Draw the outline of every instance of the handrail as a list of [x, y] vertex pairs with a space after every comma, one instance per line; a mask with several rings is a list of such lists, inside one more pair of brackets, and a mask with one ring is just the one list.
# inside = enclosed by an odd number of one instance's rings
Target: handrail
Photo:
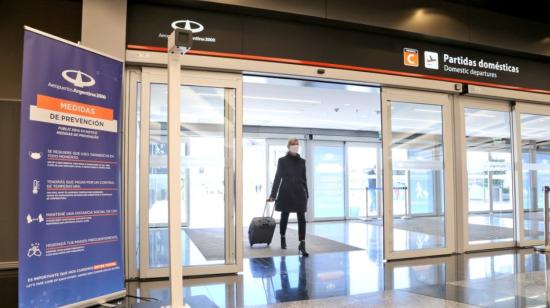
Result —
[[[407, 186], [398, 186], [391, 188], [394, 190], [404, 190], [405, 192], [405, 215], [401, 217], [403, 219], [410, 218], [411, 214], [411, 212], [409, 200], [407, 192], [408, 188]], [[365, 194], [366, 200], [365, 204], [366, 208], [366, 220], [370, 220], [368, 219], [372, 216], [369, 216], [369, 190], [383, 190], [383, 187], [365, 187]], [[380, 211], [378, 202], [376, 203], [377, 209], [377, 219], [380, 219], [382, 215]]]

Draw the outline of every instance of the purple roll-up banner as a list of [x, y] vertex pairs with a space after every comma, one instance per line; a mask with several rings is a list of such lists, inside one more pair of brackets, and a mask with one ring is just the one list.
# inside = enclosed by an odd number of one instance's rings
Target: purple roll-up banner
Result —
[[120, 169], [120, 111], [123, 62], [111, 57], [31, 28], [25, 27], [24, 43], [21, 116], [19, 191], [19, 307], [36, 307], [87, 306], [125, 295], [121, 234]]

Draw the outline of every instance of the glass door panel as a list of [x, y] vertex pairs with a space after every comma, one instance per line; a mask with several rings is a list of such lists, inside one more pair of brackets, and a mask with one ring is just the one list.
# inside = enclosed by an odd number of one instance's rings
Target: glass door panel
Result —
[[[232, 140], [227, 140], [224, 124], [234, 118], [233, 114], [226, 116], [226, 100], [234, 98], [234, 90], [216, 87], [194, 86], [181, 86], [180, 112], [181, 143], [180, 186], [182, 190], [182, 212], [189, 212], [189, 224], [182, 231], [182, 240], [188, 249], [183, 250], [183, 266], [191, 266], [213, 264], [222, 264], [226, 263], [225, 218], [228, 214], [225, 207], [228, 192], [225, 186], [225, 173], [226, 165], [232, 162], [226, 162], [225, 144], [231, 144]], [[212, 248], [202, 247], [206, 241], [210, 241]]]
[[[146, 116], [148, 132], [142, 139], [149, 146], [141, 149], [141, 154], [145, 156], [149, 172], [140, 174], [146, 179], [139, 182], [147, 185], [148, 189], [140, 194], [140, 204], [148, 209], [140, 219], [140, 278], [166, 277], [169, 258], [168, 233], [168, 184], [180, 188], [181, 196], [181, 223], [182, 263], [184, 275], [201, 275], [217, 273], [237, 272], [240, 253], [237, 245], [240, 232], [236, 225], [241, 223], [234, 191], [240, 188], [236, 186], [236, 152], [241, 153], [235, 146], [237, 141], [236, 116], [237, 94], [240, 76], [199, 72], [186, 72], [182, 74], [182, 80], [180, 100], [180, 143], [172, 145], [167, 144], [168, 112], [168, 96], [165, 70], [144, 68], [143, 75], [142, 112], [146, 111], [142, 119]], [[179, 183], [168, 183], [168, 146], [180, 146], [180, 158]]]
[[464, 108], [463, 112], [464, 116], [465, 138], [468, 193], [468, 244], [473, 245], [502, 242], [513, 240], [514, 233], [512, 191], [513, 176], [512, 171], [511, 118], [510, 111], [488, 110], [481, 108]]
[[381, 190], [377, 175], [379, 168], [378, 164], [379, 156], [378, 158], [379, 146], [375, 144], [355, 143], [347, 143], [347, 168], [348, 196], [349, 210], [348, 217], [353, 218], [381, 217], [381, 206], [380, 202]]
[[149, 268], [160, 268], [167, 267], [169, 262], [168, 254], [168, 157], [167, 124], [168, 120], [167, 105], [168, 98], [167, 91], [167, 84], [152, 83], [149, 85], [149, 117], [148, 121], [149, 127], [149, 147], [148, 188], [148, 221], [146, 225], [148, 228], [148, 257], [147, 264]]
[[384, 172], [384, 194], [393, 197], [384, 199], [384, 253], [386, 259], [397, 259], [449, 253], [453, 251], [454, 225], [449, 213], [453, 213], [453, 168], [445, 168], [452, 165], [452, 148], [451, 103], [449, 95], [391, 89], [383, 89], [383, 118], [387, 121], [383, 123], [384, 149], [384, 169], [389, 171]]
[[518, 103], [515, 108], [515, 120], [520, 123], [518, 126], [521, 145], [518, 155], [522, 158], [518, 165], [518, 181], [521, 187], [518, 191], [518, 199], [522, 201], [522, 205], [518, 207], [519, 246], [526, 246], [543, 244], [544, 238], [544, 186], [550, 186], [550, 108], [546, 106]]
[[523, 113], [520, 115], [521, 127], [521, 139], [524, 159], [522, 165], [524, 174], [523, 181], [524, 203], [524, 235], [526, 240], [544, 240], [544, 216], [543, 212], [544, 204], [544, 186], [550, 186], [550, 116], [527, 114]]
[[345, 214], [344, 169], [344, 150], [343, 143], [334, 143], [314, 142], [311, 148], [312, 150], [311, 156], [313, 163], [313, 187], [314, 219], [321, 219], [342, 218]]
[[[407, 214], [408, 207], [407, 203], [408, 191], [407, 192], [408, 184], [408, 173], [406, 169], [399, 168], [399, 164], [394, 164], [394, 168], [392, 172], [393, 185], [392, 186], [393, 215], [401, 217]], [[406, 149], [404, 149], [393, 147], [392, 150], [392, 158], [394, 162], [402, 162], [407, 161], [408, 154]]]
[[189, 225], [182, 230], [182, 241], [187, 248], [182, 255], [184, 268], [188, 266], [200, 266], [216, 264], [229, 265], [236, 263], [236, 253], [235, 240], [230, 238], [236, 233], [234, 197], [235, 163], [235, 107], [236, 89], [227, 87], [195, 85], [186, 85], [181, 88], [180, 110], [181, 144], [185, 145], [182, 149], [180, 172], [180, 184], [184, 189], [185, 201], [181, 212], [189, 212]]
[[[395, 214], [401, 214], [405, 216], [394, 218], [393, 228], [394, 250], [398, 251], [445, 247], [445, 217], [436, 213], [435, 208], [445, 209], [444, 197], [443, 164], [444, 159], [443, 150], [444, 145], [443, 140], [442, 106], [411, 103], [406, 103], [391, 101], [392, 150], [392, 159], [393, 167], [400, 171], [400, 175], [393, 176], [394, 204]], [[422, 112], [425, 118], [421, 121], [417, 121]], [[428, 214], [421, 217], [415, 217], [419, 214]], [[440, 181], [439, 185], [434, 185], [436, 181]], [[423, 230], [422, 226], [431, 226]]]
[[[225, 202], [224, 175], [224, 88], [181, 86], [181, 136], [181, 167], [180, 172], [182, 239], [183, 248], [182, 261], [184, 266], [212, 264], [222, 264], [226, 261], [223, 237], [224, 232]], [[151, 202], [149, 210], [149, 260], [151, 268], [162, 268], [168, 266], [168, 209], [167, 190], [168, 180], [167, 157], [167, 128], [161, 120], [167, 121], [167, 84], [151, 84], [150, 141], [150, 153], [149, 194]], [[196, 236], [200, 233], [209, 235], [218, 239], [218, 252], [207, 255], [194, 243], [200, 241]], [[200, 115], [207, 108], [211, 108], [208, 117]]]
[[487, 170], [489, 167], [489, 158], [488, 153], [472, 150], [468, 150], [466, 155], [468, 172], [468, 201], [469, 213], [484, 212], [489, 212], [491, 207], [490, 202], [489, 178]]

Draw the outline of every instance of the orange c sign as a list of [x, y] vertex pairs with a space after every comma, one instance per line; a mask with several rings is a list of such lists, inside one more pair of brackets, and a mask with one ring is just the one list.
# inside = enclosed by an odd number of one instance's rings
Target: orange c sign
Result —
[[404, 65], [418, 67], [419, 65], [419, 59], [418, 50], [415, 49], [405, 48], [404, 47], [403, 54]]

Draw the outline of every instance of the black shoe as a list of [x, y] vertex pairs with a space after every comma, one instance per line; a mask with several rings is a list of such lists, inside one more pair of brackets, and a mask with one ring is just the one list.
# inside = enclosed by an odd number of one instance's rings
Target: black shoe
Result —
[[298, 246], [299, 251], [302, 256], [307, 257], [309, 256], [309, 254], [306, 250], [305, 245], [305, 241], [300, 241], [299, 248]]
[[281, 236], [281, 249], [285, 249], [287, 248], [286, 241], [286, 240], [285, 236]]

